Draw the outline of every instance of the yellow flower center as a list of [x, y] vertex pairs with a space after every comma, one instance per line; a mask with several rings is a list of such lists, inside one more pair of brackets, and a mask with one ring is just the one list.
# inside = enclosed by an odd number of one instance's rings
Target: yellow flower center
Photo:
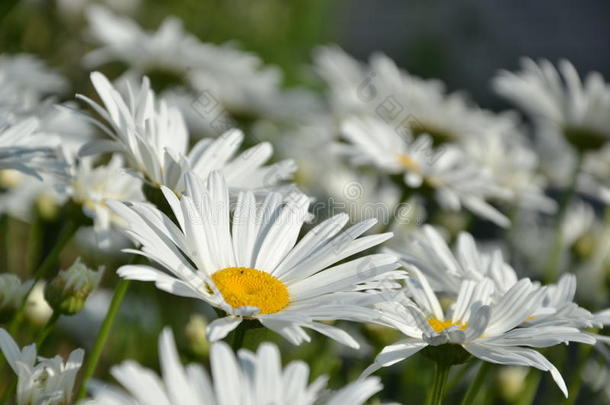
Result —
[[279, 312], [289, 304], [290, 299], [288, 290], [285, 284], [268, 273], [255, 269], [243, 267], [230, 267], [219, 270], [212, 275], [212, 279], [226, 302], [234, 308], [246, 306], [250, 306], [259, 308], [261, 314], [269, 314]]
[[440, 333], [449, 328], [455, 326], [457, 326], [459, 330], [465, 330], [468, 326], [468, 324], [460, 322], [453, 322], [449, 320], [440, 320], [436, 318], [431, 318], [427, 320], [431, 327], [435, 332]]
[[397, 153], [396, 157], [398, 161], [405, 169], [412, 170], [419, 170], [420, 167], [418, 163], [408, 155], [401, 153]]

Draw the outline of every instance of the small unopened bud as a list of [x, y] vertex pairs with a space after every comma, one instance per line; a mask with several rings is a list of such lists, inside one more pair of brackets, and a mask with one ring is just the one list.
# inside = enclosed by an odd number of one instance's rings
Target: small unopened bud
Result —
[[187, 338], [189, 348], [193, 354], [204, 359], [209, 355], [210, 343], [207, 339], [206, 335], [207, 321], [202, 315], [194, 314], [190, 318], [185, 328], [185, 334]]
[[73, 315], [81, 311], [89, 295], [98, 285], [103, 274], [103, 267], [100, 267], [97, 272], [89, 268], [81, 262], [79, 257], [71, 267], [66, 270], [60, 272], [45, 288], [45, 298], [53, 310], [65, 315]]
[[501, 394], [504, 399], [508, 401], [515, 401], [522, 392], [525, 386], [525, 382], [529, 369], [525, 367], [517, 366], [507, 366], [499, 369], [497, 376]]
[[16, 275], [6, 273], [4, 274], [0, 274], [0, 323], [4, 323], [10, 320], [14, 314], [23, 303], [23, 299], [32, 284], [32, 280], [22, 283]]

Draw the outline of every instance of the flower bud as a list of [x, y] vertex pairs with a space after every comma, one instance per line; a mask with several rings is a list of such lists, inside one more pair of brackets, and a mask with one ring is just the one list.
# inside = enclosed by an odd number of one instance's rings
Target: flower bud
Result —
[[23, 284], [17, 276], [13, 274], [6, 273], [4, 274], [0, 274], [0, 323], [4, 323], [10, 320], [14, 314], [23, 303], [23, 299], [25, 295], [30, 288], [32, 284], [31, 280], [24, 283]]
[[84, 264], [78, 258], [71, 267], [64, 271], [62, 271], [45, 287], [45, 298], [51, 307], [56, 311], [65, 315], [72, 315], [81, 311], [89, 295], [98, 285], [103, 274], [103, 267], [100, 267], [97, 272], [89, 268]]
[[185, 334], [187, 338], [189, 348], [192, 352], [195, 355], [202, 358], [207, 358], [210, 348], [210, 343], [207, 339], [206, 335], [207, 321], [203, 316], [194, 313], [190, 318], [185, 328]]

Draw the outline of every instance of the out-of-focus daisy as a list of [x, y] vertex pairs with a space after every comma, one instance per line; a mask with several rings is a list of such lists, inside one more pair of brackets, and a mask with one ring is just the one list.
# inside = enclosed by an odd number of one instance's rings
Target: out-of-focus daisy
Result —
[[430, 138], [423, 134], [414, 140], [408, 131], [399, 132], [382, 120], [372, 118], [366, 119], [351, 118], [344, 123], [342, 130], [344, 137], [351, 143], [343, 148], [351, 158], [351, 162], [356, 165], [371, 164], [388, 173], [402, 175], [406, 186], [415, 189], [422, 187], [432, 189], [438, 202], [443, 208], [454, 211], [464, 208], [501, 226], [508, 226], [509, 220], [486, 201], [491, 198], [509, 198], [510, 192], [496, 185], [487, 170], [473, 162], [464, 152], [454, 146], [445, 146], [433, 149]]
[[5, 273], [0, 275], [0, 322], [5, 322], [10, 319], [15, 312], [22, 305], [24, 296], [31, 288], [33, 281], [31, 280], [22, 283], [20, 279], [15, 274]]
[[363, 322], [370, 321], [374, 312], [367, 306], [383, 297], [386, 291], [397, 286], [395, 280], [402, 277], [394, 256], [387, 254], [373, 254], [339, 264], [342, 260], [381, 243], [391, 237], [390, 233], [359, 237], [375, 224], [375, 220], [364, 221], [340, 232], [349, 219], [347, 215], [339, 214], [321, 223], [298, 241], [298, 235], [308, 212], [309, 198], [298, 192], [292, 192], [284, 198], [278, 193], [269, 193], [262, 205], [257, 205], [252, 192], [241, 192], [231, 220], [228, 187], [219, 172], [214, 172], [205, 183], [195, 175], [187, 174], [187, 191], [179, 200], [168, 188], [161, 188], [179, 223], [179, 228], [158, 210], [138, 203], [126, 204], [108, 201], [109, 205], [128, 222], [128, 233], [142, 248], [131, 252], [143, 255], [162, 265], [170, 274], [142, 265], [122, 266], [117, 273], [123, 278], [155, 282], [157, 287], [174, 294], [202, 300], [226, 312], [227, 316], [214, 321], [207, 327], [210, 340], [214, 341], [224, 337], [245, 319], [254, 319], [296, 344], [310, 340], [303, 328], [310, 328], [350, 346], [358, 347], [358, 343], [340, 328], [319, 322], [342, 319]]
[[274, 120], [300, 120], [311, 112], [319, 110], [317, 99], [309, 92], [303, 89], [283, 90], [281, 69], [265, 65], [257, 55], [240, 50], [233, 44], [219, 45], [201, 42], [194, 36], [185, 31], [180, 20], [174, 17], [166, 18], [156, 32], [147, 33], [131, 19], [116, 15], [103, 7], [92, 6], [88, 13], [92, 37], [103, 46], [85, 55], [85, 63], [90, 67], [113, 61], [122, 61], [130, 67], [126, 77], [135, 77], [147, 74], [153, 77], [160, 72], [160, 80], [177, 82], [173, 84], [186, 87], [189, 101], [184, 108], [196, 111], [195, 121], [208, 121], [203, 127], [214, 135], [219, 132], [213, 122], [221, 110], [229, 113], [229, 118], [253, 118], [262, 117]]
[[577, 190], [595, 198], [601, 201], [606, 205], [610, 205], [610, 143], [598, 151], [589, 154], [585, 157], [580, 175], [577, 182]]
[[66, 191], [73, 201], [82, 206], [84, 213], [93, 219], [94, 227], [99, 236], [110, 230], [112, 223], [121, 227], [125, 223], [109, 209], [105, 201], [111, 199], [140, 202], [145, 200], [142, 190], [142, 181], [126, 172], [123, 166], [123, 159], [118, 155], [114, 155], [106, 165], [96, 166], [91, 158], [82, 158], [72, 166], [72, 175]]
[[610, 88], [598, 72], [588, 73], [583, 82], [572, 64], [566, 60], [559, 61], [559, 70], [546, 60], [536, 61], [526, 58], [521, 61], [521, 71], [517, 73], [502, 71], [494, 80], [494, 86], [497, 92], [517, 104], [540, 123], [553, 128], [564, 135], [569, 142], [579, 149], [597, 149], [610, 139]]
[[187, 153], [189, 136], [181, 114], [177, 108], [167, 105], [163, 99], [157, 101], [147, 78], [143, 79], [141, 88], [135, 95], [128, 85], [128, 95], [125, 99], [102, 74], [96, 72], [91, 74], [91, 79], [105, 107], [84, 96], [79, 96], [96, 110], [111, 127], [98, 123], [113, 140], [93, 142], [85, 146], [81, 153], [86, 154], [110, 151], [120, 151], [126, 154], [131, 164], [144, 178], [155, 186], [164, 185], [177, 192], [184, 191], [184, 175], [189, 169], [205, 178], [212, 170], [221, 170], [232, 188], [241, 189], [257, 189], [273, 187], [290, 176], [296, 169], [293, 162], [288, 160], [282, 161], [269, 166], [263, 166], [272, 156], [272, 146], [268, 143], [261, 143], [237, 155], [235, 155], [244, 138], [243, 132], [236, 130], [230, 130], [217, 139], [202, 139]]
[[424, 80], [399, 69], [393, 61], [384, 55], [378, 54], [371, 57], [368, 66], [359, 63], [336, 47], [319, 48], [316, 54], [316, 69], [329, 86], [329, 98], [336, 114], [342, 119], [353, 115], [358, 116], [367, 115], [384, 119], [397, 127], [404, 127], [415, 135], [428, 134], [436, 145], [447, 142], [459, 142], [485, 135], [488, 128], [497, 125], [498, 121], [511, 120], [510, 116], [498, 116], [475, 105], [464, 95], [459, 93], [448, 94], [443, 83], [437, 80]]
[[162, 375], [158, 376], [151, 370], [145, 368], [133, 361], [127, 361], [120, 365], [113, 367], [111, 372], [115, 379], [120, 382], [127, 392], [100, 384], [93, 387], [93, 399], [85, 403], [101, 405], [233, 405], [237, 404], [258, 405], [285, 404], [304, 405], [323, 404], [329, 405], [362, 404], [382, 388], [380, 380], [374, 377], [356, 381], [333, 393], [324, 392], [327, 377], [319, 377], [309, 384], [309, 368], [305, 363], [298, 361], [291, 362], [283, 368], [278, 348], [270, 343], [263, 343], [255, 353], [242, 349], [235, 355], [225, 343], [215, 343], [211, 348], [211, 369], [212, 379], [200, 365], [192, 364], [185, 367], [181, 364], [172, 333], [169, 329], [165, 329], [159, 339], [159, 353]]
[[192, 65], [195, 47], [199, 42], [195, 37], [185, 32], [179, 19], [172, 17], [165, 19], [157, 31], [153, 33], [146, 32], [132, 20], [128, 17], [116, 15], [107, 8], [99, 5], [92, 5], [87, 10], [90, 36], [102, 46], [86, 54], [83, 60], [86, 66], [91, 67], [98, 66], [107, 62], [118, 61], [128, 64], [137, 75], [147, 74], [153, 70], [166, 70], [185, 75], [187, 69]]
[[484, 279], [492, 280], [494, 288], [498, 293], [503, 294], [517, 282], [517, 276], [513, 268], [503, 260], [502, 253], [498, 248], [484, 252], [480, 250], [471, 234], [463, 232], [458, 235], [455, 247], [453, 252], [440, 233], [433, 226], [425, 225], [417, 232], [411, 232], [408, 245], [400, 249], [390, 251], [400, 257], [404, 266], [414, 266], [424, 273], [433, 290], [454, 295], [458, 294], [463, 281], [469, 280], [478, 282]]
[[11, 126], [0, 128], [0, 169], [14, 169], [41, 179], [40, 172], [45, 172], [60, 176], [64, 176], [66, 167], [64, 162], [59, 159], [58, 149], [54, 146], [55, 140], [38, 133], [39, 122], [34, 118], [30, 118], [19, 122]]
[[468, 156], [472, 157], [475, 161], [486, 169], [497, 184], [510, 191], [509, 202], [514, 204], [521, 208], [549, 213], [553, 213], [556, 209], [556, 202], [545, 195], [546, 179], [538, 173], [539, 165], [539, 159], [533, 147], [515, 125], [499, 125], [495, 127], [489, 127], [485, 135], [464, 143], [464, 148]]
[[515, 284], [499, 298], [492, 300], [493, 284], [487, 279], [479, 282], [465, 281], [461, 284], [460, 291], [449, 311], [444, 311], [426, 279], [417, 269], [410, 269], [412, 277], [407, 280], [407, 292], [413, 300], [405, 299], [401, 302], [388, 302], [377, 305], [382, 314], [381, 321], [403, 333], [407, 338], [383, 349], [366, 373], [401, 361], [429, 346], [435, 349], [444, 345], [446, 349], [458, 350], [462, 349], [481, 360], [499, 364], [529, 366], [550, 372], [562, 392], [567, 396], [567, 388], [558, 370], [542, 355], [529, 347], [548, 347], [563, 343], [576, 342], [594, 344], [596, 339], [574, 327], [543, 323], [525, 328], [519, 327], [524, 321], [538, 312], [543, 302], [545, 291], [528, 279], [523, 279]]
[[31, 109], [37, 105], [47, 96], [65, 92], [67, 85], [66, 79], [51, 69], [41, 60], [32, 55], [24, 54], [11, 55], [3, 54], [0, 58], [0, 104], [1, 120], [6, 119], [5, 114], [20, 113]]
[[60, 356], [49, 358], [36, 357], [36, 344], [28, 345], [21, 350], [13, 339], [4, 329], [0, 329], [0, 347], [9, 365], [17, 375], [18, 381], [16, 395], [16, 405], [42, 404], [49, 405], [59, 405], [72, 403], [72, 394], [77, 374], [83, 362], [84, 352], [81, 348], [73, 351], [65, 362]]

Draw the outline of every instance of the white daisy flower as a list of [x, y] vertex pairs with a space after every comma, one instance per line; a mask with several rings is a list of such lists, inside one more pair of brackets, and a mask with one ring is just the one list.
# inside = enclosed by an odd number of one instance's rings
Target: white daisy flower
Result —
[[141, 88], [135, 95], [128, 84], [128, 95], [125, 99], [101, 73], [93, 72], [91, 79], [105, 107], [84, 96], [78, 95], [98, 112], [111, 127], [98, 123], [113, 140], [93, 142], [85, 146], [80, 153], [85, 155], [109, 151], [121, 151], [126, 154], [132, 166], [154, 185], [164, 185], [179, 193], [184, 190], [184, 175], [189, 169], [205, 178], [212, 170], [221, 170], [232, 188], [241, 189], [259, 189], [272, 187], [289, 177], [296, 169], [294, 163], [288, 160], [282, 161], [269, 166], [262, 166], [270, 159], [273, 150], [269, 143], [261, 143], [237, 155], [235, 155], [244, 138], [243, 132], [232, 129], [216, 139], [205, 138], [201, 140], [187, 153], [189, 136], [181, 114], [176, 108], [167, 105], [164, 100], [156, 100], [147, 78], [143, 79]]
[[402, 332], [407, 338], [383, 349], [365, 374], [403, 360], [425, 348], [441, 346], [445, 349], [456, 350], [462, 349], [481, 360], [498, 364], [528, 366], [550, 372], [558, 386], [567, 398], [567, 388], [558, 370], [542, 355], [529, 347], [548, 347], [563, 343], [576, 342], [594, 344], [596, 339], [574, 327], [555, 324], [540, 324], [524, 328], [518, 326], [539, 310], [543, 302], [546, 291], [527, 279], [520, 280], [499, 298], [492, 300], [493, 286], [491, 281], [487, 279], [479, 282], [463, 281], [459, 293], [449, 311], [444, 311], [426, 279], [417, 269], [411, 269], [411, 278], [407, 280], [407, 291], [414, 301], [406, 299], [402, 302], [382, 303], [377, 306], [382, 314], [381, 322]]
[[118, 155], [113, 155], [110, 161], [105, 165], [95, 166], [91, 158], [82, 158], [71, 167], [72, 175], [67, 185], [66, 193], [71, 196], [72, 200], [82, 206], [84, 213], [93, 219], [94, 229], [99, 236], [110, 230], [111, 226], [122, 227], [124, 223], [121, 218], [113, 213], [106, 204], [106, 200], [110, 199], [141, 202], [145, 201], [142, 189], [142, 181], [126, 172], [123, 166], [123, 159]]
[[351, 143], [343, 149], [351, 158], [352, 163], [356, 165], [371, 164], [390, 174], [401, 174], [406, 185], [411, 188], [416, 189], [425, 186], [432, 189], [438, 202], [443, 208], [454, 211], [458, 211], [464, 208], [503, 227], [509, 226], [509, 219], [488, 203], [487, 198], [508, 198], [511, 193], [497, 185], [487, 171], [478, 165], [461, 150], [453, 146], [445, 146], [433, 149], [431, 139], [426, 134], [413, 139], [407, 130], [400, 132], [381, 120], [372, 118], [364, 119], [353, 118], [345, 121], [342, 127], [343, 136]]
[[150, 33], [146, 32], [131, 19], [127, 17], [117, 15], [104, 6], [94, 5], [87, 8], [87, 17], [89, 24], [89, 32], [92, 38], [102, 46], [86, 54], [83, 59], [85, 66], [92, 67], [114, 61], [120, 61], [129, 65], [137, 75], [141, 75], [155, 69], [172, 71], [178, 73], [184, 73], [192, 64], [195, 48], [199, 42], [197, 38], [185, 32], [181, 21], [174, 17], [166, 18], [156, 32]]
[[539, 158], [533, 147], [517, 127], [511, 125], [507, 127], [489, 128], [485, 136], [479, 137], [475, 140], [464, 142], [464, 148], [468, 155], [472, 157], [490, 173], [495, 182], [503, 188], [510, 191], [509, 201], [521, 208], [550, 213], [555, 213], [557, 206], [556, 202], [545, 195], [546, 179], [538, 173], [539, 165]]
[[[519, 279], [514, 269], [504, 261], [500, 248], [484, 251], [479, 248], [471, 234], [464, 232], [459, 234], [453, 251], [438, 232], [432, 226], [424, 225], [419, 233], [412, 235], [412, 240], [405, 253], [391, 252], [401, 258], [401, 262], [405, 268], [415, 267], [425, 275], [433, 290], [455, 297], [460, 293], [464, 281], [482, 282], [489, 279], [493, 288], [491, 297], [494, 301], [499, 299], [518, 283]], [[592, 313], [574, 303], [576, 288], [576, 277], [571, 274], [564, 274], [557, 283], [543, 287], [544, 296], [537, 312], [530, 315], [520, 326], [525, 327], [544, 324], [549, 325], [568, 326], [576, 328], [587, 328], [599, 325]]]
[[62, 76], [49, 68], [43, 61], [32, 55], [26, 54], [8, 55], [3, 53], [0, 57], [0, 110], [4, 113], [20, 113], [36, 106], [47, 96], [62, 93], [66, 90], [67, 82]]
[[[112, 61], [121, 61], [130, 66], [124, 77], [133, 77], [160, 72], [167, 78], [169, 73], [175, 75], [169, 79], [187, 87], [192, 93], [187, 109], [196, 111], [200, 116], [194, 120], [208, 121], [204, 128], [211, 134], [217, 134], [218, 130], [213, 123], [217, 112], [206, 109], [217, 106], [222, 110], [227, 110], [232, 116], [247, 117], [263, 117], [276, 120], [300, 120], [303, 116], [319, 109], [318, 101], [311, 92], [301, 89], [282, 91], [282, 73], [279, 68], [265, 65], [257, 55], [240, 50], [233, 44], [219, 45], [201, 42], [193, 35], [185, 31], [180, 20], [174, 16], [166, 18], [156, 32], [146, 32], [134, 21], [126, 17], [115, 15], [104, 7], [94, 6], [87, 11], [92, 37], [103, 46], [84, 56], [85, 65], [91, 67]], [[197, 103], [205, 99], [204, 112]]]
[[398, 287], [394, 279], [402, 277], [394, 256], [387, 254], [372, 254], [340, 264], [335, 263], [379, 244], [391, 237], [390, 233], [359, 237], [376, 223], [375, 219], [361, 222], [339, 233], [349, 220], [347, 215], [339, 214], [318, 225], [297, 242], [299, 233], [308, 212], [309, 198], [298, 192], [289, 193], [284, 200], [278, 193], [269, 193], [262, 205], [257, 205], [252, 192], [240, 192], [231, 221], [228, 189], [221, 175], [214, 171], [205, 184], [195, 175], [187, 174], [187, 192], [179, 199], [166, 187], [161, 188], [178, 222], [179, 227], [158, 210], [140, 203], [126, 204], [110, 201], [109, 205], [128, 222], [128, 233], [142, 248], [130, 252], [143, 255], [162, 265], [170, 274], [142, 265], [123, 266], [117, 271], [122, 278], [155, 282], [157, 287], [174, 294], [202, 300], [227, 313], [227, 317], [216, 320], [207, 327], [210, 341], [222, 339], [245, 319], [254, 319], [296, 344], [310, 340], [303, 328], [310, 328], [349, 346], [358, 347], [358, 343], [341, 329], [319, 322], [342, 319], [363, 322], [371, 321], [374, 312], [367, 306], [384, 297], [387, 289]]
[[59, 176], [65, 176], [66, 165], [63, 161], [59, 159], [59, 154], [57, 148], [55, 148], [56, 140], [37, 132], [39, 125], [38, 119], [32, 118], [28, 118], [8, 127], [0, 128], [0, 170], [5, 169], [13, 169], [41, 179], [41, 173], [47, 173]]
[[21, 350], [13, 339], [4, 329], [0, 329], [0, 347], [9, 365], [17, 375], [18, 380], [15, 405], [29, 405], [34, 404], [57, 405], [72, 403], [72, 394], [77, 374], [83, 362], [84, 352], [81, 348], [73, 351], [65, 362], [61, 357], [47, 358], [37, 357], [35, 344], [27, 346]]
[[588, 154], [585, 157], [581, 171], [576, 186], [578, 191], [582, 192], [595, 198], [607, 205], [610, 205], [610, 144], [606, 144], [601, 150]]
[[503, 121], [512, 121], [512, 117], [505, 115], [497, 115], [482, 109], [470, 102], [464, 94], [458, 93], [447, 94], [444, 83], [438, 80], [424, 80], [399, 69], [393, 61], [385, 55], [377, 54], [371, 57], [368, 65], [364, 65], [355, 60], [337, 47], [325, 47], [318, 49], [315, 55], [316, 70], [328, 84], [330, 104], [341, 119], [351, 116], [367, 115], [381, 118], [399, 127], [405, 127], [415, 135], [428, 134], [436, 144], [448, 142], [459, 142], [485, 135], [488, 128], [492, 127]]
[[22, 283], [20, 279], [14, 274], [8, 273], [4, 273], [0, 275], [0, 322], [5, 322], [11, 319], [12, 315], [17, 311], [22, 304], [25, 296], [30, 290], [34, 281], [32, 279]]
[[263, 343], [255, 353], [242, 349], [235, 355], [225, 343], [215, 343], [211, 348], [211, 378], [201, 365], [191, 364], [185, 367], [181, 364], [172, 332], [167, 328], [161, 334], [159, 340], [159, 353], [162, 375], [158, 376], [151, 370], [145, 368], [133, 361], [127, 361], [111, 370], [112, 375], [125, 388], [127, 392], [100, 384], [93, 387], [93, 398], [85, 403], [100, 405], [233, 405], [237, 404], [250, 405], [281, 405], [285, 404], [302, 405], [325, 404], [325, 405], [362, 404], [373, 395], [381, 390], [382, 386], [379, 379], [374, 377], [356, 381], [336, 392], [323, 396], [327, 377], [319, 377], [309, 385], [309, 368], [305, 363], [298, 361], [291, 362], [283, 368], [278, 348], [272, 343]]
[[561, 133], [575, 146], [586, 149], [597, 148], [610, 140], [610, 88], [598, 72], [588, 73], [583, 82], [572, 64], [566, 60], [559, 61], [559, 70], [546, 60], [536, 61], [526, 58], [521, 61], [522, 70], [517, 73], [502, 71], [494, 80], [494, 86], [497, 92], [515, 103], [522, 108], [541, 124], [549, 126]]
[[390, 252], [400, 257], [404, 267], [416, 266], [424, 274], [434, 291], [458, 295], [463, 281], [468, 280], [477, 282], [487, 279], [491, 280], [495, 291], [499, 294], [503, 294], [519, 281], [516, 272], [509, 264], [504, 262], [502, 253], [500, 249], [494, 249], [484, 252], [479, 249], [472, 235], [466, 232], [462, 232], [458, 235], [455, 247], [453, 251], [438, 231], [430, 225], [424, 225], [418, 232], [411, 233], [409, 243], [402, 251], [392, 250]]

